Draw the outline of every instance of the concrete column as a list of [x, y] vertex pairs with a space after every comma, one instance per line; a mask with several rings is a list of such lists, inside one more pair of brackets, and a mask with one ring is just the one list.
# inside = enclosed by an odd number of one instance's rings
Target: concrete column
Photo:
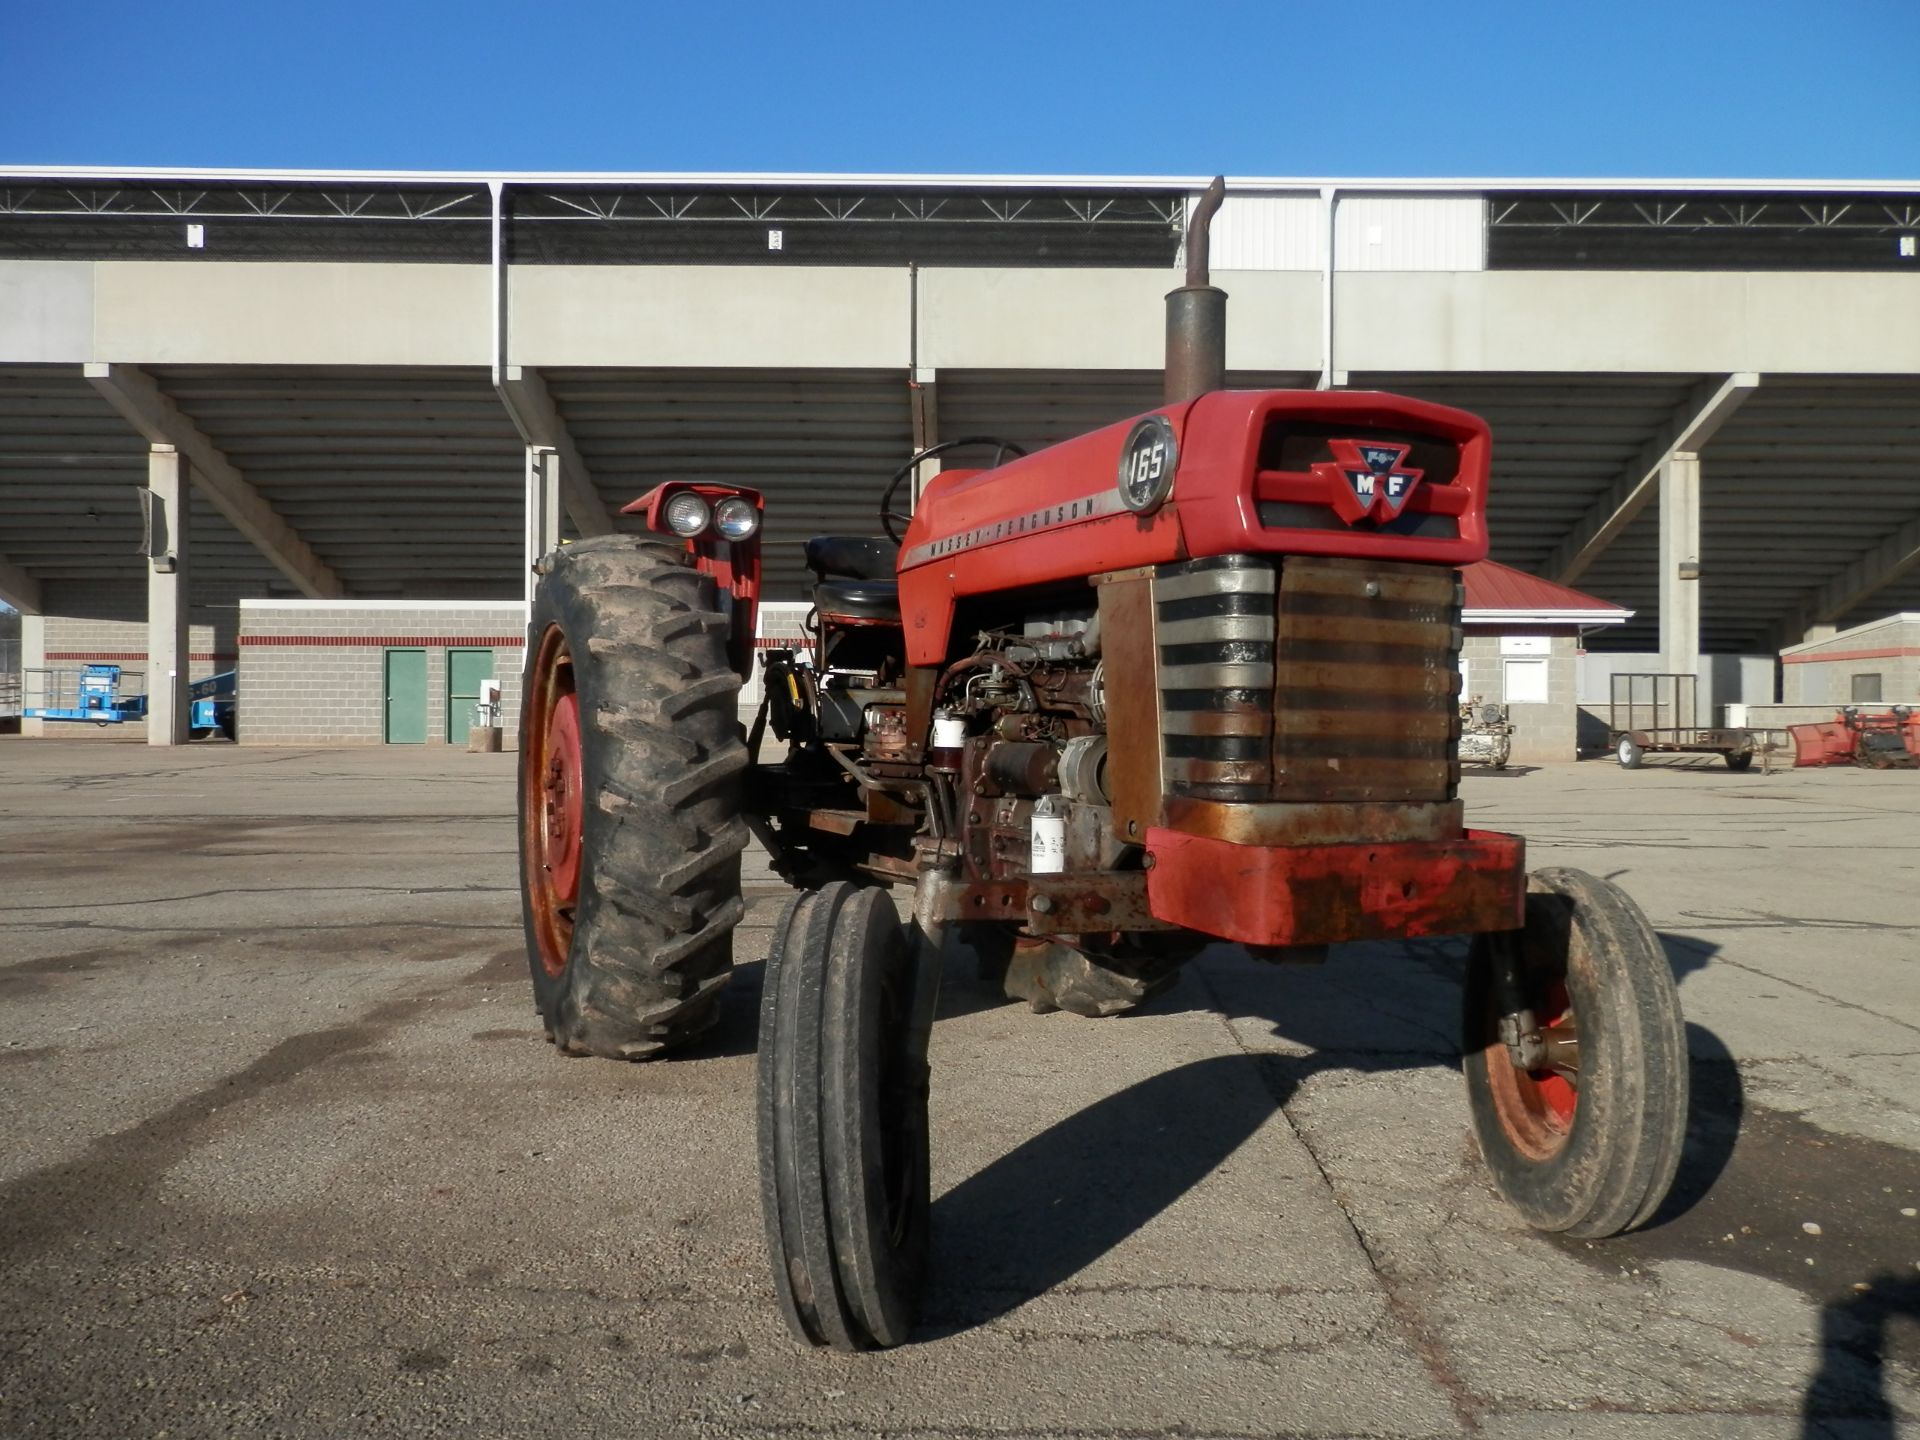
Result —
[[149, 537], [147, 669], [147, 736], [149, 745], [166, 746], [184, 744], [189, 739], [188, 514], [188, 463], [173, 445], [157, 444], [150, 447], [148, 476], [151, 522]]
[[[1699, 456], [1696, 452], [1674, 451], [1662, 462], [1659, 495], [1659, 611], [1661, 667], [1665, 673], [1700, 676], [1700, 563], [1701, 479]], [[1695, 693], [1697, 710], [1709, 703], [1708, 686], [1702, 676]], [[1679, 723], [1705, 723], [1697, 712], [1693, 717], [1679, 716]]]
[[555, 447], [527, 446], [525, 452], [525, 491], [524, 524], [525, 543], [524, 596], [531, 604], [539, 577], [534, 570], [535, 562], [558, 547], [560, 543], [561, 458]]
[[[46, 687], [50, 678], [46, 674], [46, 623], [43, 614], [21, 613], [21, 628], [22, 708], [52, 704], [52, 696]], [[47, 721], [22, 717], [22, 737], [44, 735]], [[43, 672], [35, 676], [34, 671]]]
[[[915, 453], [939, 442], [939, 429], [937, 406], [937, 371], [932, 367], [915, 366], [909, 390], [912, 443]], [[920, 463], [910, 481], [912, 508], [916, 510], [922, 490], [941, 470], [941, 459], [936, 457]]]

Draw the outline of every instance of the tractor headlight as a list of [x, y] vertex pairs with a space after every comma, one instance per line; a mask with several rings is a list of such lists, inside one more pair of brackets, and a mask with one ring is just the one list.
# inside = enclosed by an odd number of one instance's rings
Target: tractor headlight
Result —
[[675, 534], [689, 538], [697, 536], [707, 528], [711, 518], [711, 512], [705, 500], [693, 491], [683, 491], [671, 497], [665, 504], [664, 517], [667, 527]]
[[738, 542], [751, 538], [759, 528], [760, 520], [758, 511], [752, 502], [741, 496], [733, 496], [719, 501], [714, 510], [714, 525], [727, 540]]

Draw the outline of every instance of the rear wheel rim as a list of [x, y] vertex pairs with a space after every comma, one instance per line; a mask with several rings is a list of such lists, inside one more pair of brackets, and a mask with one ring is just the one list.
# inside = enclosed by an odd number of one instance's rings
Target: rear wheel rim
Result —
[[542, 636], [531, 676], [527, 734], [523, 737], [522, 784], [526, 798], [522, 839], [533, 932], [540, 963], [548, 975], [557, 976], [565, 971], [573, 934], [581, 868], [584, 790], [578, 705], [572, 656], [564, 634], [551, 625]]

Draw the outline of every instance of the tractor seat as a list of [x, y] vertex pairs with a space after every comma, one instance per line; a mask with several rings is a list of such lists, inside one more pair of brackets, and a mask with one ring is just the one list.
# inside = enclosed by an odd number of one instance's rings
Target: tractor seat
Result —
[[897, 584], [892, 580], [847, 579], [843, 580], [821, 580], [814, 586], [814, 603], [821, 616], [897, 624], [902, 623]]
[[897, 550], [891, 542], [880, 538], [839, 536], [817, 536], [805, 542], [805, 564], [820, 580], [832, 575], [863, 581], [894, 581]]
[[805, 543], [806, 565], [815, 575], [814, 604], [822, 616], [898, 624], [901, 619], [895, 574], [897, 548], [887, 540], [872, 537], [816, 536]]

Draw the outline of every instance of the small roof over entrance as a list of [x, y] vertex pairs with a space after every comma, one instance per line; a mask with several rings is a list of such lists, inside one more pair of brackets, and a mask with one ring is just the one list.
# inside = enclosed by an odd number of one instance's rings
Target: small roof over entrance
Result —
[[1488, 559], [1464, 567], [1465, 595], [1463, 622], [1472, 625], [1536, 624], [1598, 626], [1622, 624], [1633, 616], [1634, 611]]

